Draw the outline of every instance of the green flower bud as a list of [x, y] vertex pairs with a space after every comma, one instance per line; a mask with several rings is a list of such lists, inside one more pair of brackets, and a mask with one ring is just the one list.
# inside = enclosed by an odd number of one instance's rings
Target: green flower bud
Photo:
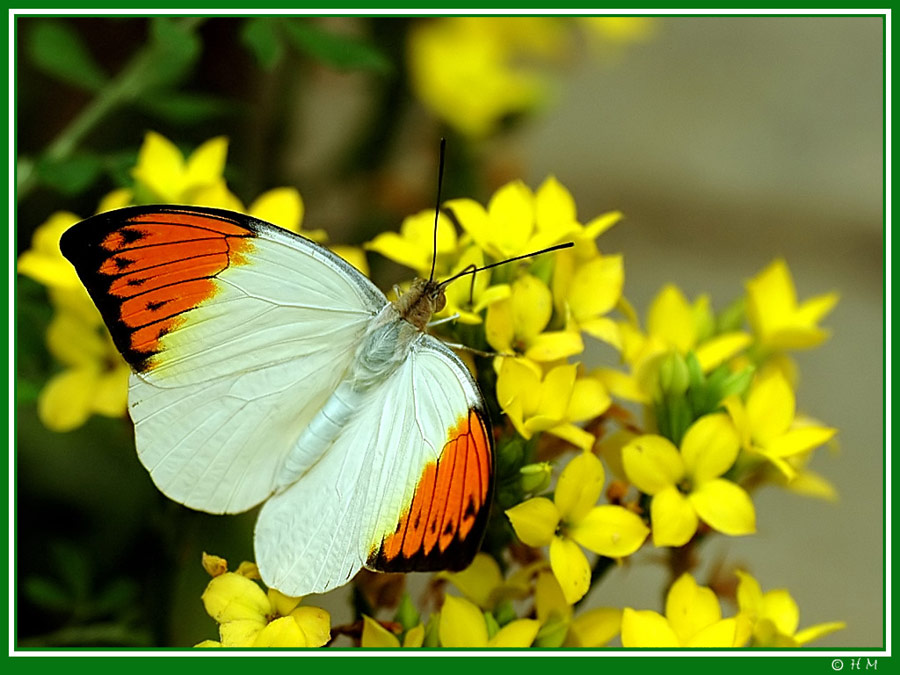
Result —
[[552, 466], [547, 462], [540, 462], [522, 466], [519, 471], [521, 475], [520, 484], [524, 493], [529, 494], [538, 494], [544, 491], [550, 484], [552, 472]]
[[662, 393], [672, 395], [679, 395], [683, 394], [687, 391], [690, 381], [690, 374], [686, 362], [680, 355], [675, 352], [670, 352], [663, 360], [659, 367], [659, 386]]

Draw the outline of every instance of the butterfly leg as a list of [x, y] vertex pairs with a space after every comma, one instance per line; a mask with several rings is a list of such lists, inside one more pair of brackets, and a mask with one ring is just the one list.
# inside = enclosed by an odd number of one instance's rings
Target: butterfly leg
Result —
[[516, 354], [507, 352], [491, 352], [479, 350], [459, 343], [453, 343], [444, 341], [443, 343], [449, 348], [457, 350], [464, 351], [485, 357], [516, 357]]
[[456, 321], [460, 317], [460, 313], [455, 313], [447, 317], [430, 322], [426, 326], [426, 328], [430, 328], [441, 325], [451, 322]]

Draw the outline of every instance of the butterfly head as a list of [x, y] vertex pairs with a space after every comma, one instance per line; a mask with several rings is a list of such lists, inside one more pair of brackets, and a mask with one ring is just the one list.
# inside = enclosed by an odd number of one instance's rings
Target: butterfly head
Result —
[[444, 285], [434, 280], [422, 279], [416, 279], [407, 292], [396, 301], [395, 306], [402, 317], [423, 332], [433, 314], [442, 310], [446, 304], [446, 299], [444, 291]]

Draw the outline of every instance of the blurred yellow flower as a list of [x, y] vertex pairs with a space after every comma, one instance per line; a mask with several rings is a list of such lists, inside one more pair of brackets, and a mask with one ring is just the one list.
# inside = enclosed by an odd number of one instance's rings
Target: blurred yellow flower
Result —
[[622, 451], [624, 469], [631, 483], [644, 493], [652, 496], [651, 507], [652, 536], [655, 546], [682, 546], [692, 538], [698, 527], [698, 517], [716, 530], [734, 536], [755, 533], [755, 511], [751, 498], [743, 488], [721, 477], [734, 463], [738, 456], [740, 441], [731, 421], [726, 414], [716, 413], [699, 418], [685, 433], [679, 450], [665, 437], [654, 435], [639, 436], [627, 444]]
[[570, 461], [559, 477], [552, 501], [543, 497], [532, 498], [507, 510], [506, 514], [520, 540], [531, 547], [550, 546], [550, 565], [567, 602], [572, 605], [585, 595], [590, 585], [590, 564], [578, 544], [597, 554], [613, 558], [622, 558], [632, 554], [642, 545], [649, 531], [637, 515], [620, 506], [596, 504], [602, 492], [605, 476], [601, 462], [593, 454], [581, 452]]
[[486, 209], [477, 202], [466, 198], [450, 200], [444, 204], [444, 208], [452, 212], [462, 228], [483, 251], [496, 261], [530, 253], [566, 241], [582, 229], [575, 217], [574, 201], [566, 189], [552, 177], [548, 177], [535, 193], [521, 181], [513, 181], [499, 188], [490, 199]]
[[388, 630], [378, 622], [367, 615], [363, 615], [363, 627], [361, 639], [361, 648], [390, 648], [395, 649], [402, 648], [416, 648], [422, 646], [425, 635], [424, 625], [420, 624], [406, 632], [402, 646], [396, 635]]
[[653, 17], [593, 16], [591, 17], [578, 17], [578, 19], [591, 33], [607, 42], [623, 44], [645, 40], [652, 36], [656, 30], [657, 20]]
[[500, 363], [497, 381], [497, 401], [520, 435], [529, 440], [535, 433], [545, 431], [563, 439], [584, 450], [591, 449], [595, 439], [593, 435], [577, 426], [576, 422], [583, 422], [595, 418], [609, 408], [611, 400], [603, 386], [596, 378], [578, 377], [576, 364], [565, 364], [550, 368], [546, 373], [537, 365], [525, 358], [502, 358]]
[[440, 642], [443, 647], [458, 648], [497, 648], [530, 647], [540, 627], [539, 621], [531, 619], [516, 619], [502, 627], [494, 635], [490, 635], [488, 621], [476, 605], [463, 598], [446, 595], [440, 614], [439, 625]]
[[439, 572], [436, 577], [446, 579], [458, 589], [469, 600], [484, 610], [491, 611], [501, 602], [508, 599], [519, 599], [527, 596], [530, 591], [530, 579], [543, 563], [536, 563], [520, 569], [505, 580], [499, 565], [493, 557], [485, 553], [478, 553], [467, 568], [459, 572]]
[[752, 576], [742, 571], [738, 571], [739, 582], [737, 592], [740, 615], [745, 617], [752, 626], [753, 647], [799, 647], [809, 642], [846, 627], [845, 622], [831, 622], [815, 625], [798, 632], [799, 618], [799, 609], [795, 601], [786, 589], [775, 589], [763, 593], [759, 584]]
[[822, 343], [828, 336], [828, 331], [819, 327], [818, 322], [829, 314], [839, 299], [838, 294], [833, 292], [816, 296], [798, 304], [793, 280], [786, 262], [782, 259], [777, 259], [747, 283], [747, 314], [755, 335], [764, 348], [775, 351], [813, 348]]
[[83, 289], [74, 267], [63, 256], [59, 247], [60, 236], [70, 227], [81, 220], [75, 213], [65, 212], [54, 212], [44, 223], [37, 227], [32, 237], [31, 247], [20, 255], [17, 262], [17, 271], [50, 288], [55, 288], [72, 290]]
[[213, 578], [202, 595], [204, 606], [208, 614], [219, 623], [220, 642], [205, 641], [196, 646], [247, 647], [321, 647], [330, 640], [330, 617], [327, 611], [314, 607], [298, 607], [301, 598], [290, 598], [273, 589], [264, 592], [260, 586], [249, 578], [236, 572], [226, 572]]
[[538, 17], [449, 17], [420, 21], [410, 30], [407, 47], [407, 58], [412, 89], [425, 106], [462, 134], [480, 139], [495, 131], [504, 117], [536, 108], [546, 98], [548, 83], [533, 64], [535, 57], [544, 58], [555, 56], [564, 44], [559, 25], [554, 19]]
[[[415, 270], [420, 278], [429, 278], [434, 252], [434, 210], [423, 210], [416, 214], [406, 217], [401, 224], [399, 234], [395, 232], [383, 232], [363, 245], [364, 249], [376, 252], [400, 264]], [[435, 265], [436, 275], [441, 276], [447, 273], [458, 250], [457, 233], [449, 218], [441, 212], [438, 219], [437, 230], [437, 260]]]
[[744, 646], [750, 638], [750, 622], [741, 614], [723, 620], [719, 603], [712, 589], [698, 586], [691, 574], [684, 573], [672, 586], [667, 594], [665, 616], [650, 610], [637, 611], [627, 606], [623, 611], [621, 630], [622, 645], [626, 648], [731, 648]]
[[804, 423], [795, 419], [795, 397], [790, 385], [780, 370], [771, 367], [758, 374], [752, 383], [745, 403], [737, 396], [729, 397], [724, 403], [739, 433], [742, 447], [765, 458], [780, 470], [789, 481], [797, 476], [797, 471], [791, 463], [787, 461], [789, 457], [806, 453], [827, 442], [836, 434], [837, 430], [808, 422]]
[[605, 607], [595, 608], [574, 616], [573, 607], [567, 601], [559, 583], [551, 572], [543, 571], [538, 575], [535, 585], [534, 599], [536, 615], [542, 626], [535, 641], [535, 647], [561, 647], [596, 648], [604, 646], [620, 632], [622, 609]]
[[538, 278], [530, 274], [523, 274], [510, 285], [509, 296], [489, 305], [485, 321], [485, 336], [487, 341], [498, 353], [507, 354], [517, 353], [535, 361], [555, 361], [583, 352], [584, 346], [580, 334], [572, 329], [545, 331], [551, 319], [553, 311], [552, 295], [549, 288]]

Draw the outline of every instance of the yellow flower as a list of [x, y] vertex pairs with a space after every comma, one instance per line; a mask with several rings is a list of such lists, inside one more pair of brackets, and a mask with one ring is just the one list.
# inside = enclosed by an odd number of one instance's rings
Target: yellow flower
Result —
[[46, 339], [48, 350], [63, 367], [63, 371], [51, 377], [40, 393], [38, 400], [38, 415], [44, 425], [54, 431], [69, 431], [82, 425], [93, 413], [111, 417], [121, 417], [126, 413], [128, 382], [130, 370], [119, 354], [96, 309], [83, 288], [71, 289], [50, 289], [51, 302], [56, 310], [47, 330]]
[[544, 564], [537, 563], [518, 570], [506, 581], [496, 560], [486, 553], [478, 553], [469, 567], [459, 572], [439, 572], [436, 577], [446, 579], [462, 592], [466, 598], [488, 612], [493, 610], [501, 601], [526, 597], [530, 591], [530, 580], [537, 568]]
[[755, 335], [763, 347], [774, 351], [812, 348], [822, 343], [828, 336], [828, 332], [818, 326], [818, 322], [830, 312], [838, 301], [838, 294], [833, 292], [816, 296], [798, 304], [795, 287], [788, 267], [784, 259], [777, 259], [746, 284], [747, 296], [747, 314]]
[[[398, 263], [414, 270], [422, 278], [429, 278], [434, 252], [434, 210], [423, 210], [416, 214], [405, 218], [401, 224], [400, 233], [392, 232], [385, 232], [378, 235], [371, 241], [362, 246], [367, 250], [374, 251]], [[447, 216], [441, 213], [438, 219], [436, 275], [443, 275], [449, 270], [451, 262], [458, 250], [456, 230]]]
[[548, 177], [534, 194], [521, 180], [513, 181], [499, 188], [491, 198], [486, 209], [472, 199], [457, 199], [446, 202], [443, 207], [452, 212], [463, 229], [484, 252], [497, 261], [533, 252], [565, 241], [582, 230], [575, 217], [575, 207], [571, 195], [552, 177]]
[[707, 295], [700, 295], [692, 305], [677, 286], [669, 284], [662, 288], [650, 305], [647, 317], [647, 334], [642, 333], [633, 321], [618, 322], [618, 334], [606, 340], [618, 346], [626, 363], [630, 366], [631, 374], [623, 376], [619, 371], [601, 369], [597, 375], [619, 397], [644, 403], [649, 402], [653, 395], [656, 377], [660, 363], [671, 350], [682, 355], [694, 351], [703, 372], [709, 372], [737, 354], [752, 342], [751, 335], [742, 331], [731, 331], [717, 335], [711, 335], [714, 325], [714, 319]]
[[520, 435], [527, 439], [539, 432], [546, 431], [571, 443], [584, 450], [591, 449], [595, 439], [593, 435], [574, 424], [590, 420], [603, 413], [611, 405], [611, 400], [600, 382], [594, 378], [577, 376], [577, 365], [567, 364], [554, 367], [544, 374], [540, 367], [524, 358], [502, 358], [497, 379], [497, 400]]
[[406, 632], [402, 646], [396, 635], [388, 630], [378, 622], [368, 616], [363, 615], [363, 628], [361, 642], [362, 648], [389, 648], [396, 649], [401, 647], [406, 648], [416, 648], [422, 646], [425, 635], [424, 625], [420, 624]]
[[740, 612], [752, 625], [753, 647], [799, 647], [809, 642], [846, 627], [845, 622], [831, 622], [815, 625], [798, 632], [799, 618], [799, 607], [786, 589], [771, 590], [763, 593], [759, 584], [752, 576], [742, 571], [738, 571], [739, 582], [737, 592], [737, 596]]
[[750, 625], [748, 620], [740, 614], [734, 618], [722, 619], [720, 603], [711, 589], [699, 586], [690, 574], [684, 573], [672, 586], [667, 594], [665, 616], [650, 610], [638, 611], [628, 607], [624, 609], [621, 628], [622, 644], [626, 648], [728, 648], [744, 646], [750, 636]]
[[589, 610], [573, 617], [573, 608], [567, 601], [559, 583], [551, 572], [543, 571], [538, 576], [535, 586], [535, 611], [541, 627], [534, 645], [538, 647], [561, 647], [597, 648], [604, 646], [619, 633], [621, 622], [622, 610], [616, 608], [602, 607]]
[[549, 288], [538, 278], [529, 274], [523, 274], [511, 284], [509, 297], [495, 302], [488, 307], [485, 323], [485, 336], [489, 344], [501, 354], [519, 353], [534, 361], [556, 361], [582, 352], [584, 347], [580, 334], [575, 330], [544, 331], [551, 319], [553, 311], [552, 295]]
[[740, 435], [742, 447], [765, 458], [780, 470], [788, 480], [794, 479], [798, 472], [787, 459], [806, 453], [827, 442], [834, 436], [837, 430], [807, 422], [803, 423], [795, 419], [795, 396], [788, 382], [780, 370], [771, 367], [758, 374], [751, 386], [745, 404], [735, 395], [726, 399], [725, 406], [731, 416]]
[[692, 538], [698, 528], [698, 517], [716, 530], [733, 536], [755, 533], [755, 513], [752, 501], [744, 489], [732, 482], [720, 477], [734, 464], [739, 452], [739, 438], [727, 414], [717, 413], [699, 418], [684, 434], [680, 451], [665, 437], [654, 435], [640, 436], [628, 443], [622, 450], [624, 469], [630, 481], [642, 492], [651, 496], [651, 518], [653, 539], [655, 546], [682, 546]]
[[546, 96], [547, 82], [531, 65], [533, 58], [555, 54], [561, 45], [558, 27], [553, 19], [534, 17], [500, 18], [451, 17], [419, 22], [410, 31], [407, 48], [411, 87], [426, 107], [464, 135], [477, 138], [486, 136], [496, 130], [503, 117], [535, 108]]
[[[460, 323], [469, 324], [478, 324], [482, 322], [480, 312], [485, 308], [497, 302], [510, 297], [511, 289], [508, 284], [490, 285], [490, 271], [475, 273], [474, 278], [466, 276], [445, 286], [446, 306], [436, 316], [440, 317], [458, 314]], [[474, 265], [476, 268], [484, 265], [484, 257], [482, 251], [475, 245], [468, 247], [462, 254], [454, 267], [449, 271], [448, 278], [453, 276]]]
[[557, 252], [552, 285], [554, 302], [559, 311], [567, 312], [577, 329], [621, 349], [616, 322], [605, 315], [619, 304], [624, 284], [624, 264], [622, 255], [602, 255], [598, 253], [586, 259], [579, 260], [579, 255], [573, 248]]
[[488, 622], [478, 607], [465, 599], [447, 595], [439, 619], [439, 632], [440, 642], [443, 647], [456, 648], [497, 648], [530, 647], [540, 627], [538, 620], [528, 619], [516, 619], [501, 628], [491, 637]]
[[246, 647], [321, 647], [330, 640], [330, 617], [327, 611], [314, 607], [299, 607], [300, 598], [290, 598], [273, 589], [264, 592], [260, 586], [249, 578], [236, 572], [226, 572], [213, 578], [202, 595], [204, 606], [208, 614], [219, 623], [220, 642], [206, 641], [197, 646]]
[[653, 36], [656, 29], [656, 19], [651, 17], [605, 17], [596, 16], [592, 17], [578, 17], [579, 21], [596, 37], [608, 42], [620, 44], [626, 44], [632, 42], [643, 41]]
[[550, 546], [550, 558], [551, 568], [562, 589], [567, 602], [571, 605], [585, 595], [589, 587], [591, 574], [589, 563], [579, 545], [597, 554], [613, 558], [622, 558], [635, 552], [645, 540], [649, 530], [637, 515], [619, 506], [607, 505], [595, 505], [602, 492], [605, 477], [602, 464], [593, 454], [581, 452], [570, 461], [559, 477], [552, 501], [542, 497], [533, 498], [505, 511], [520, 541], [532, 547]]
[[74, 268], [63, 256], [59, 247], [59, 241], [62, 234], [82, 218], [71, 212], [56, 212], [37, 228], [33, 234], [31, 248], [23, 252], [18, 258], [17, 267], [18, 272], [31, 278], [48, 287], [73, 290], [83, 288]]

